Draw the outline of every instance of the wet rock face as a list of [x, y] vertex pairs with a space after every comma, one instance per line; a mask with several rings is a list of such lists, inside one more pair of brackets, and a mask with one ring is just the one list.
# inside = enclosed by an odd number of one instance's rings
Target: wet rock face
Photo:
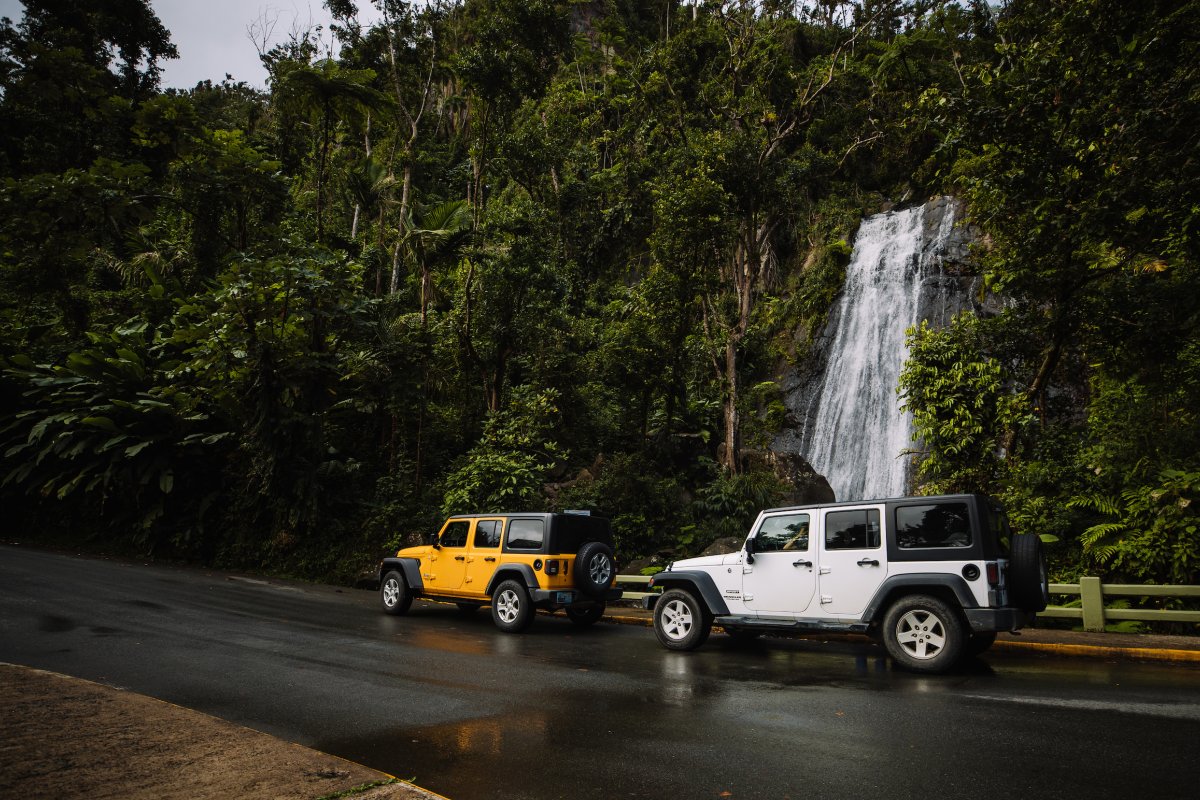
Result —
[[747, 461], [750, 466], [760, 466], [771, 470], [777, 478], [790, 489], [780, 500], [780, 506], [809, 505], [835, 502], [834, 493], [825, 477], [817, 473], [807, 460], [797, 452], [783, 450], [772, 449], [747, 453]]
[[784, 505], [807, 505], [834, 502], [836, 498], [833, 491], [825, 477], [817, 473], [813, 467], [798, 453], [768, 451], [768, 461], [777, 477], [792, 489], [784, 499]]

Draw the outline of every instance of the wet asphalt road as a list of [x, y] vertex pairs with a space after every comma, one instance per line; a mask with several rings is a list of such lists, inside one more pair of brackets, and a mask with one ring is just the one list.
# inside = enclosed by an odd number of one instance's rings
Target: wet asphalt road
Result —
[[717, 634], [697, 653], [677, 654], [662, 649], [647, 628], [603, 624], [581, 632], [563, 618], [539, 617], [528, 633], [516, 636], [496, 632], [485, 609], [468, 618], [449, 605], [417, 603], [406, 618], [390, 618], [377, 611], [374, 593], [242, 578], [214, 572], [70, 557], [0, 546], [0, 659], [104, 682], [187, 706], [375, 767], [455, 799], [662, 798], [1194, 797], [1200, 777], [1200, 670], [1193, 667], [990, 655], [953, 676], [925, 677], [902, 673], [870, 645], [778, 640], [738, 648]]

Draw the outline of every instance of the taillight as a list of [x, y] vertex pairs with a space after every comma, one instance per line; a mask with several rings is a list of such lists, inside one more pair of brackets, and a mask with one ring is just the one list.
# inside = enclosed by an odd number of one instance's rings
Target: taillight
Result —
[[998, 586], [1000, 582], [1000, 578], [999, 565], [995, 562], [986, 562], [986, 571], [988, 584], [992, 586]]
[[547, 560], [546, 564], [545, 571], [547, 575], [557, 575], [559, 570], [558, 569], [558, 562], [554, 560]]

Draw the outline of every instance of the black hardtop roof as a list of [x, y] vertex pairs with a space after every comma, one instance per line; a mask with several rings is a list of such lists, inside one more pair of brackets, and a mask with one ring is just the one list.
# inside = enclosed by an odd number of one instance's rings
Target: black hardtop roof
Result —
[[456, 519], [495, 518], [502, 517], [549, 518], [560, 517], [602, 519], [606, 520], [609, 518], [595, 514], [581, 514], [565, 512], [495, 512], [491, 513], [449, 514], [445, 520]]
[[977, 493], [954, 494], [923, 496], [909, 496], [890, 498], [831, 502], [782, 507], [766, 509], [761, 513], [770, 513], [790, 511], [796, 511], [819, 510], [828, 508], [851, 507], [865, 505], [892, 504], [916, 502], [961, 501], [976, 501], [999, 507], [999, 502], [985, 495]]

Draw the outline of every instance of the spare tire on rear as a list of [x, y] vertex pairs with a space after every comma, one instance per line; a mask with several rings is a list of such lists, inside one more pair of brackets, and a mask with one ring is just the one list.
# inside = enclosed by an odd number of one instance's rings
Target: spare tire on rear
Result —
[[1048, 582], [1044, 555], [1040, 538], [1035, 534], [1015, 534], [1012, 540], [1008, 573], [1008, 585], [1011, 604], [1026, 611], [1039, 612], [1045, 610], [1049, 599]]
[[583, 545], [578, 552], [575, 561], [575, 585], [587, 595], [601, 596], [611, 587], [615, 578], [615, 569], [612, 550], [605, 542], [593, 541]]

